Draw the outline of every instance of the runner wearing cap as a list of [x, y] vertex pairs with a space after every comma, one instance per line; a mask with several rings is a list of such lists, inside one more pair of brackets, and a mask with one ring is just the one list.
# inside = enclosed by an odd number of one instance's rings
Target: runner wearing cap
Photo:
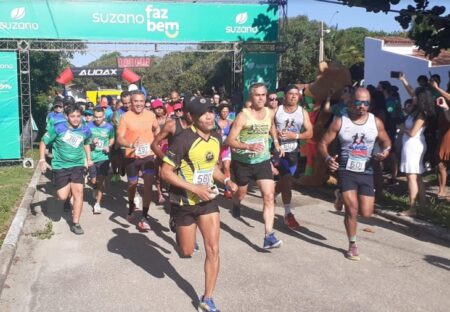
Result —
[[296, 171], [299, 160], [298, 142], [299, 138], [303, 140], [312, 138], [313, 134], [313, 130], [308, 113], [305, 109], [298, 105], [300, 98], [300, 89], [295, 85], [289, 85], [285, 91], [284, 103], [275, 109], [275, 121], [278, 137], [281, 147], [284, 151], [284, 156], [279, 159], [279, 165], [278, 169], [280, 178], [275, 188], [276, 194], [281, 193], [283, 203], [285, 212], [284, 221], [289, 228], [294, 230], [299, 228], [299, 224], [295, 218], [291, 211], [291, 204], [293, 180], [292, 178]]
[[[88, 127], [82, 124], [81, 119], [81, 107], [76, 104], [71, 104], [66, 108], [65, 113], [68, 121], [50, 126], [40, 142], [39, 149], [39, 153], [40, 157], [39, 164], [41, 172], [45, 173], [47, 169], [53, 170], [53, 178], [57, 191], [57, 196], [59, 200], [66, 201], [65, 205], [70, 205], [69, 201], [72, 196], [73, 200], [72, 223], [69, 230], [78, 235], [85, 234], [79, 223], [83, 205], [83, 195], [85, 164], [92, 165], [90, 154], [90, 141], [91, 133]], [[53, 158], [50, 166], [45, 159], [45, 153], [46, 145], [53, 143]]]
[[276, 150], [283, 156], [277, 137], [276, 130], [274, 124], [274, 114], [269, 108], [265, 107], [267, 95], [267, 87], [262, 83], [254, 83], [249, 90], [249, 96], [251, 103], [250, 108], [244, 108], [238, 115], [225, 143], [232, 148], [232, 170], [235, 176], [236, 182], [239, 187], [238, 192], [234, 194], [232, 213], [234, 217], [239, 218], [241, 211], [240, 203], [246, 195], [250, 178], [255, 180], [262, 194], [263, 200], [263, 215], [265, 226], [265, 234], [263, 244], [264, 249], [281, 247], [282, 241], [277, 239], [273, 230], [274, 216], [275, 212], [274, 197], [274, 183], [269, 148], [269, 137], [272, 136]]
[[188, 104], [190, 114], [193, 119], [193, 125], [176, 136], [164, 159], [161, 175], [171, 186], [170, 193], [171, 210], [175, 221], [179, 247], [183, 255], [190, 256], [194, 250], [197, 225], [203, 237], [206, 254], [204, 269], [205, 275], [205, 290], [202, 296], [198, 307], [199, 311], [217, 311], [212, 296], [216, 283], [219, 270], [219, 252], [220, 220], [218, 204], [214, 198], [218, 193], [214, 180], [226, 184], [233, 192], [238, 188], [230, 179], [224, 176], [217, 164], [219, 158], [221, 143], [221, 138], [216, 132], [212, 131], [214, 126], [214, 108], [210, 101], [203, 98], [192, 98]]
[[94, 121], [89, 123], [88, 126], [92, 134], [91, 141], [91, 158], [93, 163], [94, 164], [88, 167], [89, 179], [94, 191], [95, 202], [92, 213], [97, 214], [101, 213], [101, 201], [105, 187], [105, 179], [108, 174], [110, 160], [108, 156], [111, 148], [114, 144], [114, 139], [115, 135], [113, 126], [105, 121], [105, 112], [100, 106], [94, 109]]
[[[155, 113], [161, 131], [163, 129], [168, 119], [167, 113], [165, 107], [163, 103], [160, 99], [155, 99], [151, 104], [152, 111]], [[155, 159], [157, 171], [156, 178], [156, 186], [158, 194], [158, 203], [162, 204], [166, 201], [162, 193], [161, 186], [160, 172], [160, 168], [162, 165], [162, 158], [158, 157]], [[161, 143], [162, 144], [162, 148], [165, 152], [168, 148], [167, 144], [167, 140], [163, 140]], [[155, 140], [151, 143], [154, 144]]]
[[117, 135], [117, 139], [120, 145], [125, 148], [125, 157], [128, 182], [128, 199], [129, 203], [128, 220], [132, 222], [134, 212], [136, 208], [134, 201], [138, 184], [139, 172], [142, 172], [144, 182], [143, 199], [143, 208], [142, 217], [138, 223], [137, 228], [142, 231], [149, 231], [150, 227], [148, 223], [148, 213], [151, 200], [152, 186], [154, 182], [155, 168], [155, 158], [150, 146], [153, 141], [154, 135], [159, 132], [159, 126], [154, 113], [144, 109], [145, 99], [145, 95], [139, 91], [134, 91], [131, 97], [131, 106], [129, 111], [124, 114], [120, 120]]

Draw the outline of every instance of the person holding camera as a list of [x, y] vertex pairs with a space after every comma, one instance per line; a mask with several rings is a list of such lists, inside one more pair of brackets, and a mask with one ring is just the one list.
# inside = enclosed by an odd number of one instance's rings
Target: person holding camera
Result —
[[221, 136], [213, 130], [215, 117], [213, 104], [207, 99], [193, 97], [188, 104], [190, 114], [193, 120], [193, 125], [183, 131], [175, 137], [164, 158], [160, 176], [171, 185], [169, 196], [171, 204], [171, 214], [175, 222], [177, 235], [177, 242], [182, 254], [189, 257], [194, 251], [196, 236], [196, 229], [198, 225], [203, 238], [205, 246], [206, 256], [204, 269], [205, 273], [205, 290], [198, 307], [199, 311], [217, 311], [212, 296], [216, 283], [219, 270], [219, 251], [220, 221], [218, 204], [215, 198], [219, 192], [213, 181], [218, 181], [224, 184], [234, 193], [238, 186], [222, 173], [218, 165], [221, 146]]

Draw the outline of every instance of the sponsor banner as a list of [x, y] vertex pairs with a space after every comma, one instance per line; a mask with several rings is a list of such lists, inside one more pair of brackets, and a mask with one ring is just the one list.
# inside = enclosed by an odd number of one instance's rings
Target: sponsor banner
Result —
[[122, 74], [123, 70], [124, 69], [112, 68], [70, 68], [73, 73], [74, 77], [82, 78], [89, 77], [107, 77], [118, 76]]
[[118, 57], [117, 60], [117, 67], [120, 68], [146, 68], [150, 67], [152, 58], [148, 57]]
[[19, 96], [18, 83], [17, 56], [15, 52], [0, 52], [0, 133], [2, 134], [0, 137], [0, 160], [13, 159], [20, 159], [20, 143], [19, 112]]
[[230, 42], [247, 40], [270, 41], [277, 41], [278, 29], [278, 6], [266, 4], [189, 3], [134, 1], [70, 1], [17, 0], [0, 2], [0, 38], [24, 38], [94, 40], [98, 41], [111, 40], [118, 41], [173, 42], [201, 42], [210, 41]]
[[243, 93], [244, 103], [248, 98], [248, 92], [251, 85], [255, 83], [261, 82], [265, 84], [269, 92], [273, 92], [276, 90], [277, 78], [277, 67], [278, 57], [276, 53], [245, 53], [243, 61], [243, 73], [244, 95]]

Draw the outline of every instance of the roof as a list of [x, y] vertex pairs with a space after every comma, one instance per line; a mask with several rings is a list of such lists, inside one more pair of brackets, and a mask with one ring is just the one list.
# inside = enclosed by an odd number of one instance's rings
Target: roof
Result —
[[[384, 46], [393, 47], [415, 47], [414, 41], [408, 38], [396, 36], [391, 37], [378, 37], [375, 39], [383, 40]], [[432, 66], [450, 65], [450, 50], [442, 50], [439, 56], [432, 59]], [[425, 56], [425, 52], [416, 48], [413, 48], [413, 52], [409, 55], [423, 59], [430, 60]]]

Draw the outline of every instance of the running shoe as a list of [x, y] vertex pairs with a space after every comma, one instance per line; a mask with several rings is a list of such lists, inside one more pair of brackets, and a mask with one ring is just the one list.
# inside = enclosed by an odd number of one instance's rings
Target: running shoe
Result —
[[288, 213], [284, 218], [284, 222], [286, 226], [287, 225], [289, 229], [294, 230], [296, 230], [301, 227], [300, 226], [298, 222], [296, 220], [293, 214], [292, 213]]
[[239, 218], [241, 215], [241, 210], [240, 205], [233, 205], [232, 212], [232, 216], [235, 218]]
[[351, 244], [350, 244], [349, 250], [346, 253], [346, 258], [351, 260], [358, 261], [360, 260], [357, 244], [355, 243]]
[[341, 193], [339, 189], [337, 189], [334, 191], [335, 199], [334, 206], [335, 210], [339, 212], [342, 211], [344, 205], [342, 199]]
[[138, 221], [137, 227], [139, 231], [143, 232], [147, 232], [151, 230], [150, 226], [147, 219], [144, 217], [143, 216], [139, 222]]
[[96, 214], [100, 214], [101, 212], [101, 207], [99, 203], [95, 203], [94, 207], [93, 208], [93, 213]]
[[278, 248], [281, 247], [282, 243], [282, 240], [278, 240], [275, 236], [275, 233], [273, 232], [265, 236], [264, 241], [263, 248], [266, 249]]
[[75, 223], [70, 226], [70, 230], [75, 234], [77, 235], [81, 235], [85, 233], [84, 232], [82, 228], [79, 223]]
[[232, 193], [230, 190], [226, 190], [225, 192], [224, 190], [224, 197], [227, 199], [232, 199], [233, 194]]
[[198, 306], [198, 312], [219, 312], [221, 311], [217, 309], [213, 300], [213, 298], [205, 298], [203, 295]]
[[194, 253], [196, 253], [200, 252], [200, 248], [198, 243], [196, 240], [194, 247]]

